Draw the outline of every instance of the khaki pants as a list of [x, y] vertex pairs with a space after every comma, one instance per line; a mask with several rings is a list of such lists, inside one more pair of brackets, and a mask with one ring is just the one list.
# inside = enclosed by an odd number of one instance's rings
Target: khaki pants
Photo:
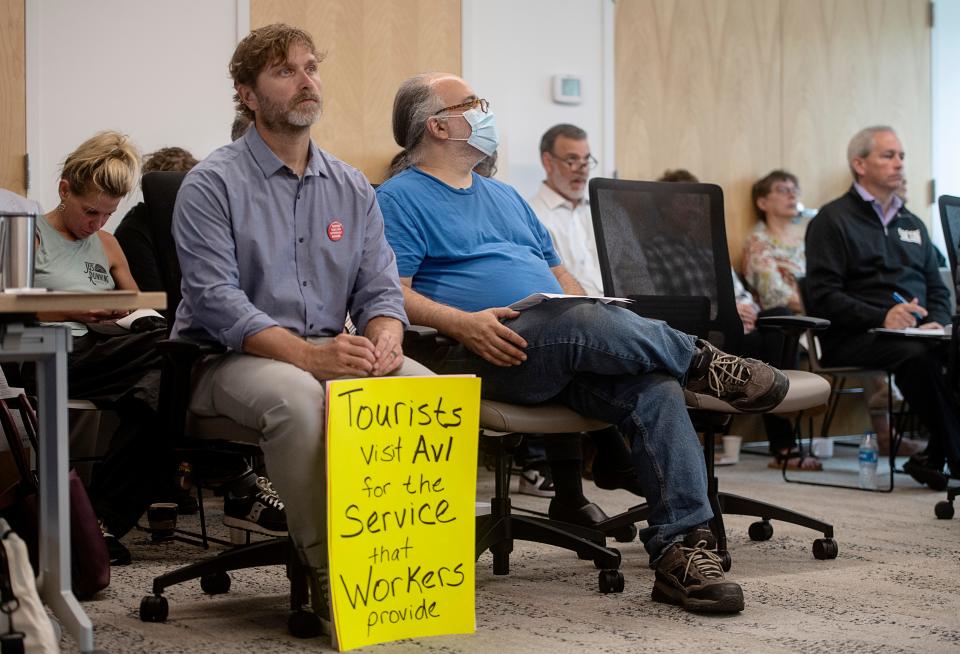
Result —
[[[191, 402], [191, 411], [200, 416], [225, 416], [242, 425], [262, 433], [261, 445], [269, 478], [285, 504], [290, 535], [312, 567], [325, 567], [326, 516], [325, 441], [325, 385], [309, 373], [290, 364], [257, 356], [231, 353], [208, 359], [201, 364]], [[400, 369], [392, 374], [401, 376], [429, 376], [433, 372], [407, 357]], [[311, 343], [320, 343], [330, 339], [310, 338]]]

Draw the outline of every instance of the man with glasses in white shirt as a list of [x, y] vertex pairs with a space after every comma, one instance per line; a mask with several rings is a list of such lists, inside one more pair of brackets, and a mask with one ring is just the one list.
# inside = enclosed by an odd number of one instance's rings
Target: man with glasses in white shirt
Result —
[[558, 124], [547, 130], [542, 137], [540, 144], [541, 162], [547, 176], [536, 193], [528, 201], [542, 224], [547, 228], [555, 248], [567, 269], [578, 281], [587, 295], [603, 295], [602, 281], [588, 199], [586, 195], [589, 173], [598, 163], [591, 153], [586, 131], [572, 124]]

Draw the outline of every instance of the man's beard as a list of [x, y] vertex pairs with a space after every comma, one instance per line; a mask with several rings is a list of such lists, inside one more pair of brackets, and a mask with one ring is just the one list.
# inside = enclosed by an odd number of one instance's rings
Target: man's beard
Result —
[[[284, 106], [265, 97], [257, 94], [260, 109], [257, 113], [264, 126], [277, 131], [290, 132], [299, 132], [309, 127], [319, 119], [322, 113], [322, 98], [316, 94], [304, 92], [294, 97], [289, 106]], [[306, 99], [316, 100], [316, 104], [300, 107], [300, 103]]]

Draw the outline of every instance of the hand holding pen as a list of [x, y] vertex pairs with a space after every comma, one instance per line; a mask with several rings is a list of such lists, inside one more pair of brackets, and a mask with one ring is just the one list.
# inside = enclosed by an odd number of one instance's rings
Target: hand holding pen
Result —
[[927, 314], [927, 310], [918, 304], [918, 298], [913, 298], [913, 301], [908, 301], [900, 294], [894, 291], [893, 298], [897, 303], [888, 311], [884, 320], [883, 327], [891, 329], [901, 329], [918, 326], [916, 325], [925, 318]]

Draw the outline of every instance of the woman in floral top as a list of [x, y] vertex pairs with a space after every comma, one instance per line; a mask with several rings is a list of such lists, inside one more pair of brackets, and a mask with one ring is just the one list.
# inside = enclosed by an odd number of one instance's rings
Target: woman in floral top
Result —
[[775, 170], [754, 184], [752, 191], [753, 201], [759, 220], [752, 234], [748, 237], [744, 257], [744, 278], [757, 294], [760, 307], [765, 310], [785, 306], [795, 313], [802, 313], [803, 309], [796, 280], [805, 275], [804, 236], [803, 227], [795, 222], [800, 191], [797, 176], [782, 170]]

